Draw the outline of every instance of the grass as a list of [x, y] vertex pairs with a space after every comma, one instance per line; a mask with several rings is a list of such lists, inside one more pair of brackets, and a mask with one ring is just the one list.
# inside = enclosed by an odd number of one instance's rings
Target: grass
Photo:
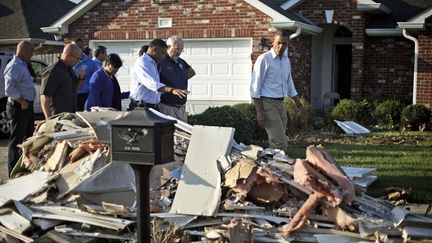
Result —
[[382, 197], [386, 195], [386, 188], [391, 187], [398, 187], [412, 190], [408, 199], [412, 203], [428, 203], [432, 202], [432, 132], [411, 132], [402, 135], [396, 132], [380, 133], [372, 133], [368, 137], [359, 139], [349, 138], [323, 139], [321, 134], [320, 138], [296, 139], [289, 148], [289, 156], [297, 158], [305, 158], [305, 153], [307, 145], [321, 143], [337, 163], [343, 166], [377, 168], [374, 174], [378, 176], [378, 180], [371, 184], [367, 190], [367, 194], [376, 197]]

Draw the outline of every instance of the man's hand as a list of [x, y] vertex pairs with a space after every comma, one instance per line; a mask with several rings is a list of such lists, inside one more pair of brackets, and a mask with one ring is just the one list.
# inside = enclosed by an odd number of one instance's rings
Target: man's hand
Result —
[[29, 107], [29, 102], [28, 101], [23, 99], [23, 100], [19, 102], [21, 106], [22, 111], [23, 110], [27, 110]]
[[258, 125], [262, 128], [265, 128], [266, 126], [266, 119], [264, 111], [263, 104], [262, 100], [258, 98], [252, 98], [253, 101], [256, 109], [257, 117], [257, 121]]
[[178, 89], [172, 89], [170, 93], [181, 98], [183, 98], [187, 96], [190, 92], [188, 90]]
[[265, 128], [266, 126], [266, 120], [265, 116], [263, 112], [257, 112], [257, 121], [258, 125], [262, 128]]

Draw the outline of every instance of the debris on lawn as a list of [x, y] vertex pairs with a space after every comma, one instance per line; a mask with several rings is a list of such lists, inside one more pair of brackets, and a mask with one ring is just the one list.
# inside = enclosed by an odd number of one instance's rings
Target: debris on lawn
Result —
[[[174, 140], [175, 161], [153, 166], [150, 176], [150, 211], [152, 219], [152, 242], [386, 242], [407, 242], [411, 240], [432, 240], [432, 219], [411, 213], [386, 201], [367, 196], [364, 191], [377, 177], [372, 175], [374, 168], [341, 167], [322, 146], [308, 145], [305, 158], [291, 158], [282, 151], [253, 145], [247, 146], [233, 140], [235, 129], [224, 127], [194, 126], [180, 122], [175, 125]], [[107, 239], [119, 242], [137, 242], [136, 227], [137, 209], [135, 175], [131, 167], [126, 163], [112, 162], [110, 158], [110, 122], [123, 116], [125, 112], [99, 111], [73, 114], [63, 113], [39, 124], [33, 137], [27, 139], [21, 146], [23, 154], [12, 173], [13, 178], [0, 187], [0, 231], [6, 235], [6, 241], [40, 242], [88, 242], [92, 239]], [[398, 200], [406, 191], [390, 191], [388, 200]]]

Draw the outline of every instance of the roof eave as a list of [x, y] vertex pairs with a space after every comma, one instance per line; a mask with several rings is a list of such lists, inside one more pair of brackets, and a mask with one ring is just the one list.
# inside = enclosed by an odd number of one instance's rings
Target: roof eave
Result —
[[402, 36], [402, 29], [398, 28], [391, 29], [385, 28], [381, 28], [383, 29], [365, 29], [365, 32], [367, 36], [378, 36], [385, 37], [398, 36]]
[[421, 22], [397, 22], [397, 23], [400, 28], [409, 30], [413, 31], [417, 31], [424, 30], [425, 26], [425, 24]]
[[45, 42], [46, 41], [45, 39], [31, 38], [19, 38], [15, 39], [0, 39], [0, 45], [17, 44], [22, 41], [27, 41], [33, 44], [37, 45]]
[[361, 3], [360, 0], [357, 4], [357, 8], [359, 11], [364, 12], [370, 14], [389, 14], [393, 11], [392, 10], [383, 4], [379, 3]]
[[46, 33], [58, 35], [68, 34], [69, 25], [75, 21], [92, 8], [102, 0], [88, 0], [80, 4], [75, 7], [70, 11], [64, 15], [54, 23], [50, 26], [46, 27], [42, 27], [41, 30]]
[[323, 29], [317, 26], [310, 25], [306, 24], [296, 21], [289, 21], [285, 22], [272, 22], [271, 25], [273, 27], [282, 29], [286, 29], [294, 31], [298, 28], [302, 28], [302, 32], [314, 35], [317, 34], [321, 33], [323, 30]]

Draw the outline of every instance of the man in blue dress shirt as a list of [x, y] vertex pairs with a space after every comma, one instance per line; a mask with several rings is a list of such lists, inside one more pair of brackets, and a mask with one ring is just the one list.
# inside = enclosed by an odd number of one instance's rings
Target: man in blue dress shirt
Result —
[[167, 52], [167, 45], [162, 39], [155, 39], [150, 42], [147, 52], [137, 59], [134, 65], [131, 73], [130, 94], [130, 102], [128, 110], [132, 110], [138, 107], [144, 107], [157, 109], [157, 106], [160, 101], [160, 97], [161, 93], [170, 93], [179, 97], [183, 98], [187, 96], [189, 92], [186, 90], [173, 88], [160, 82], [159, 72], [157, 66], [164, 58]]
[[30, 74], [27, 65], [30, 61], [33, 54], [34, 47], [29, 41], [21, 41], [17, 46], [16, 54], [13, 58], [7, 65], [4, 71], [5, 83], [5, 93], [8, 97], [7, 106], [7, 115], [12, 122], [11, 127], [11, 131], [8, 148], [8, 167], [9, 175], [17, 162], [21, 154], [20, 153], [21, 149], [16, 146], [22, 143], [25, 137], [31, 137], [34, 131], [34, 116], [33, 103], [35, 96], [35, 91], [33, 82], [33, 78]]
[[[194, 69], [183, 59], [180, 56], [184, 49], [184, 44], [182, 38], [179, 36], [172, 36], [167, 39], [167, 55], [159, 65], [160, 75], [161, 82], [169, 86], [186, 90], [188, 87], [188, 80], [195, 75]], [[161, 112], [185, 122], [187, 122], [186, 103], [186, 97], [183, 98], [167, 93], [161, 95], [161, 101], [158, 107]]]
[[250, 89], [252, 98], [254, 102], [257, 114], [257, 121], [260, 127], [264, 127], [267, 133], [270, 147], [286, 151], [288, 144], [286, 133], [288, 119], [286, 107], [284, 103], [284, 97], [291, 97], [299, 109], [301, 105], [292, 77], [291, 67], [287, 52], [288, 32], [284, 30], [278, 30], [274, 36], [271, 49], [258, 57], [254, 65], [252, 79]]

